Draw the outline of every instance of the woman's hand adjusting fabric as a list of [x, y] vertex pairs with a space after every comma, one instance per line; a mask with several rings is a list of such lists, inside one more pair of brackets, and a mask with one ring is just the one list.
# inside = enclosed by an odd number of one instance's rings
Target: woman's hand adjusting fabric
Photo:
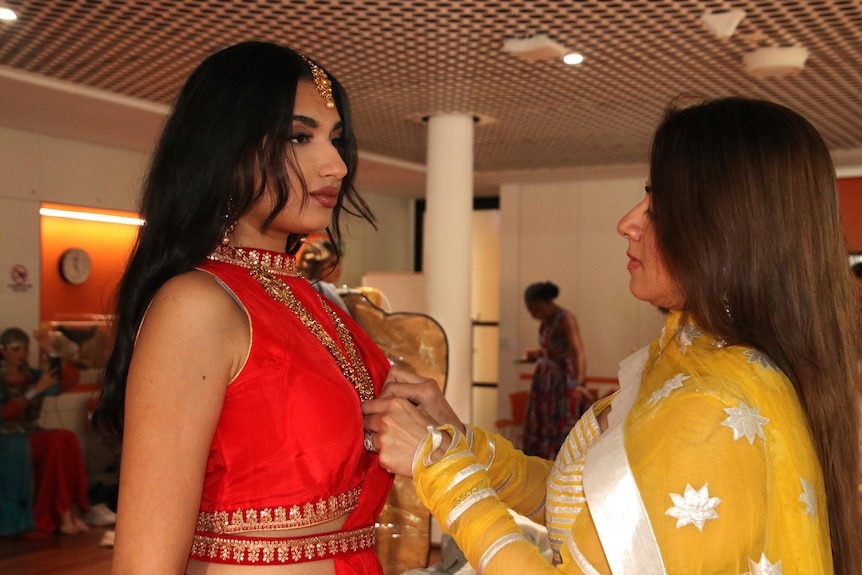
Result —
[[421, 376], [398, 366], [393, 366], [388, 373], [380, 398], [395, 397], [406, 399], [423, 410], [441, 425], [450, 424], [461, 432], [465, 432], [465, 427], [455, 412], [446, 400], [437, 382], [433, 379]]
[[[428, 432], [428, 427], [449, 424], [464, 432], [465, 427], [445, 399], [436, 382], [398, 367], [392, 367], [380, 396], [362, 403], [366, 432], [373, 434], [371, 440], [378, 451], [380, 463], [383, 468], [402, 476], [412, 477], [413, 457], [422, 439]], [[450, 437], [446, 433], [438, 453], [442, 454], [449, 447]]]

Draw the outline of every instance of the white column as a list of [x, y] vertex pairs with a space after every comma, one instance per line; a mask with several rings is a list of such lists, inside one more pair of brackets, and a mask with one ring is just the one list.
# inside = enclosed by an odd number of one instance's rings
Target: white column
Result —
[[473, 196], [473, 141], [474, 117], [466, 114], [436, 114], [429, 117], [426, 204], [423, 259], [428, 313], [441, 324], [446, 332], [449, 348], [449, 359], [446, 397], [462, 421], [469, 422], [471, 418], [472, 349], [471, 318], [471, 231]]
[[[506, 419], [512, 416], [509, 395], [529, 388], [529, 383], [521, 380], [520, 375], [522, 371], [528, 371], [526, 367], [513, 362], [523, 356], [525, 348], [519, 340], [520, 327], [517, 321], [523, 311], [523, 283], [519, 275], [519, 266], [511, 264], [520, 261], [521, 231], [521, 210], [522, 184], [507, 184], [500, 187], [500, 226], [499, 331], [498, 382], [497, 413], [499, 418]], [[527, 347], [536, 347], [534, 338]]]

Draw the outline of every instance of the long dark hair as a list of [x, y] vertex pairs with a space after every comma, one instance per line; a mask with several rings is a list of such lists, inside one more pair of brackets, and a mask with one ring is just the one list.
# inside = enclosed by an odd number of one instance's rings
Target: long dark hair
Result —
[[[122, 435], [126, 380], [135, 337], [145, 311], [157, 290], [170, 278], [193, 269], [215, 248], [228, 225], [244, 214], [263, 193], [272, 193], [276, 202], [264, 225], [269, 225], [287, 203], [290, 194], [301, 193], [305, 204], [308, 190], [288, 190], [290, 171], [301, 175], [294, 162], [289, 141], [297, 84], [300, 79], [312, 80], [312, 69], [299, 53], [287, 47], [261, 42], [244, 42], [216, 52], [201, 63], [187, 79], [166, 122], [151, 163], [141, 196], [140, 212], [146, 223], [141, 229], [117, 294], [114, 348], [106, 366], [105, 383], [97, 411], [99, 428], [110, 438], [118, 441]], [[333, 212], [330, 234], [337, 240], [341, 238], [341, 213], [359, 216], [374, 224], [371, 210], [352, 185], [357, 163], [357, 147], [351, 122], [347, 95], [338, 80], [330, 74], [333, 98], [342, 120], [343, 131], [338, 148], [347, 168], [338, 202]], [[288, 245], [298, 242], [299, 238], [288, 238]]]
[[765, 101], [729, 98], [669, 111], [656, 132], [652, 146], [650, 170], [654, 219], [659, 248], [671, 273], [685, 295], [685, 311], [699, 326], [733, 344], [742, 344], [763, 350], [791, 380], [805, 411], [825, 480], [835, 574], [857, 573], [862, 560], [858, 495], [860, 394], [859, 379], [860, 340], [859, 298], [850, 269], [838, 205], [834, 168], [825, 142], [811, 124], [791, 109]]

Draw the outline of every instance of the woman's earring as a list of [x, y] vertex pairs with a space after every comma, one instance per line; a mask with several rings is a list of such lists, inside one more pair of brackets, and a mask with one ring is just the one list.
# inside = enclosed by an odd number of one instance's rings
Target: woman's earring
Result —
[[230, 220], [234, 211], [234, 202], [232, 196], [228, 196], [224, 218], [225, 222], [225, 226], [221, 243], [224, 246], [228, 246], [230, 242], [229, 234], [233, 232], [237, 224], [237, 219]]
[[[726, 290], [723, 291], [721, 298], [722, 306], [728, 320], [732, 323], [733, 321], [733, 317]], [[723, 266], [722, 271], [722, 275], [725, 285], [727, 285], [727, 268]]]
[[724, 311], [728, 319], [732, 321], [733, 318], [730, 305], [726, 295], [725, 294], [722, 298], [722, 303]]
[[[237, 221], [235, 220], [225, 227], [222, 239], [221, 240], [221, 244], [224, 246], [228, 246], [230, 242], [229, 234], [233, 232], [236, 226]], [[230, 216], [226, 216], [226, 220], [227, 218]]]

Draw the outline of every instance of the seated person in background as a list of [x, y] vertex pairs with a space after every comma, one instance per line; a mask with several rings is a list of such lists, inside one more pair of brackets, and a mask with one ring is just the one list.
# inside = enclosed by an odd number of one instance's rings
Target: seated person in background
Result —
[[[44, 395], [57, 395], [75, 385], [79, 379], [79, 371], [73, 366], [64, 362], [44, 369], [31, 368], [28, 364], [30, 338], [22, 329], [12, 327], [0, 333], [0, 456], [2, 460], [0, 473], [0, 535], [30, 531], [32, 535], [49, 535], [58, 529], [65, 534], [74, 534], [89, 530], [80, 515], [88, 509], [86, 473], [81, 449], [74, 431], [64, 429], [44, 429], [38, 424]], [[44, 352], [50, 351], [50, 339], [46, 332], [38, 331], [34, 334]]]
[[324, 238], [318, 239], [307, 239], [303, 245], [298, 256], [298, 262], [301, 273], [312, 285], [316, 291], [336, 304], [349, 314], [350, 312], [337, 290], [336, 285], [340, 278], [342, 269], [340, 252], [332, 241]]

